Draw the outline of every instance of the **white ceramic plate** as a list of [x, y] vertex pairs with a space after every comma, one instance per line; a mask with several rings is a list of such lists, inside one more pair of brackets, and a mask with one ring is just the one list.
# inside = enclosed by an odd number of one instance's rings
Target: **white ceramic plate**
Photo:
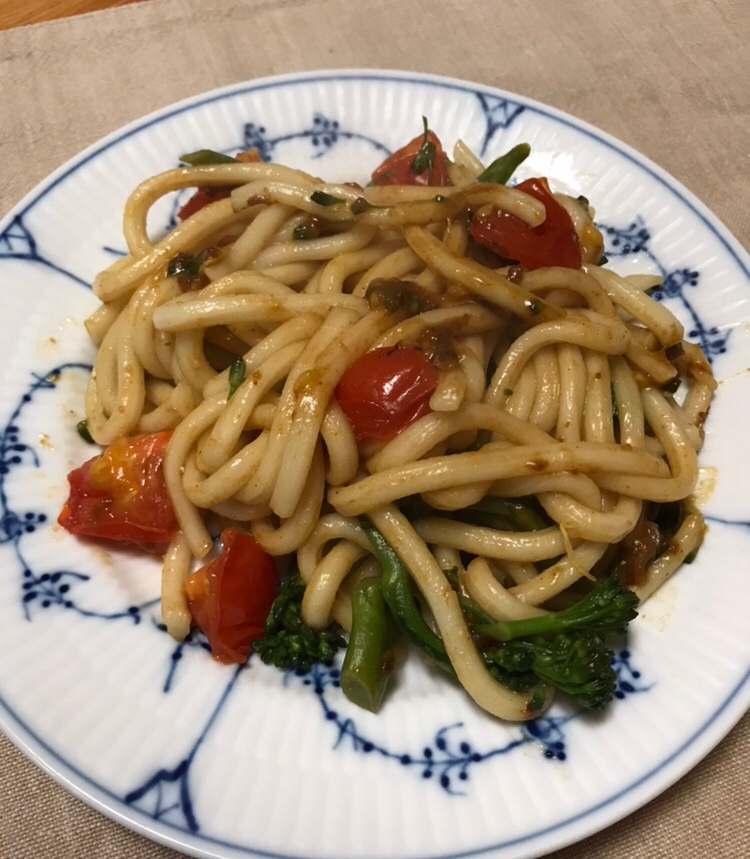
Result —
[[[648, 160], [590, 126], [527, 99], [461, 81], [408, 74], [336, 71], [255, 81], [197, 97], [129, 125], [68, 163], [28, 196], [0, 225], [1, 334], [8, 362], [0, 386], [0, 562], [0, 727], [35, 760], [84, 800], [144, 834], [195, 856], [401, 859], [479, 855], [508, 859], [535, 856], [593, 833], [646, 802], [684, 773], [723, 737], [749, 705], [750, 585], [743, 569], [750, 547], [749, 458], [735, 456], [747, 432], [735, 404], [750, 398], [750, 289], [747, 254], [693, 196]], [[419, 133], [424, 114], [449, 149], [459, 136], [487, 161], [519, 141], [529, 141], [534, 151], [518, 177], [544, 174], [594, 202], [614, 266], [626, 271], [660, 271], [665, 277], [663, 296], [706, 350], [721, 382], [712, 412], [702, 461], [716, 485], [705, 506], [711, 529], [695, 564], [686, 567], [646, 606], [617, 662], [619, 696], [605, 716], [587, 717], [559, 705], [532, 726], [501, 724], [478, 711], [460, 692], [413, 661], [379, 716], [364, 713], [345, 702], [329, 670], [288, 677], [253, 660], [241, 671], [216, 665], [200, 645], [177, 647], [158, 626], [158, 564], [133, 553], [107, 551], [75, 540], [53, 524], [66, 493], [66, 472], [92, 454], [76, 433], [88, 363], [94, 354], [80, 323], [96, 303], [87, 284], [124, 248], [120, 230], [123, 202], [139, 180], [175, 164], [180, 153], [204, 147], [229, 150], [256, 145], [264, 155], [334, 180], [365, 180], [384, 155]], [[163, 228], [172, 213], [165, 206], [155, 214], [154, 228]]]

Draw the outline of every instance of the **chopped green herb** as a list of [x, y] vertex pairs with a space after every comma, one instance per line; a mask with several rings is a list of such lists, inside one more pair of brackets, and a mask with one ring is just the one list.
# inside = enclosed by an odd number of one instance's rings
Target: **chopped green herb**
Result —
[[588, 198], [583, 195], [580, 195], [575, 199], [583, 206], [587, 209], [589, 208], [590, 204]]
[[524, 306], [534, 315], [538, 315], [542, 310], [542, 306], [539, 302], [532, 300], [524, 300]]
[[332, 206], [346, 202], [345, 198], [339, 198], [325, 192], [320, 191], [316, 191], [312, 193], [310, 198], [312, 202], [322, 206]]
[[206, 251], [204, 250], [196, 254], [180, 253], [170, 260], [167, 267], [167, 274], [172, 277], [176, 277], [180, 280], [182, 284], [190, 284], [199, 280], [201, 268], [206, 258]]
[[180, 156], [179, 160], [184, 163], [189, 164], [193, 166], [223, 163], [238, 163], [238, 159], [220, 152], [208, 149], [202, 149], [197, 151]]
[[662, 390], [667, 393], [673, 394], [678, 390], [681, 384], [681, 379], [679, 375], [677, 375], [668, 381], [662, 386]]
[[598, 266], [602, 266], [609, 262], [609, 260], [607, 256], [603, 254], [602, 255], [598, 262], [597, 263]]
[[298, 241], [310, 240], [319, 237], [319, 230], [316, 225], [310, 224], [305, 225], [300, 225], [294, 229], [292, 235], [294, 240]]
[[493, 161], [478, 177], [478, 181], [505, 185], [511, 177], [516, 168], [527, 158], [531, 150], [529, 144], [523, 143], [514, 147], [510, 150]]
[[366, 294], [371, 309], [384, 309], [389, 313], [394, 313], [405, 309], [410, 316], [418, 315], [427, 309], [428, 303], [426, 298], [412, 282], [401, 280], [397, 278], [377, 278], [369, 284]]
[[76, 428], [79, 435], [83, 440], [90, 444], [95, 444], [94, 440], [89, 431], [87, 422], [85, 419], [78, 422]]
[[242, 383], [245, 377], [246, 368], [243, 356], [238, 356], [233, 361], [229, 369], [229, 388], [228, 399], [231, 398], [237, 389]]
[[435, 144], [430, 141], [428, 137], [429, 128], [427, 119], [423, 116], [422, 118], [424, 130], [423, 140], [410, 165], [410, 171], [415, 174], [420, 174], [428, 169], [428, 184], [432, 184], [434, 165], [436, 150]]
[[507, 388], [506, 387], [503, 391], [503, 395], [510, 397], [513, 393], [513, 389]]

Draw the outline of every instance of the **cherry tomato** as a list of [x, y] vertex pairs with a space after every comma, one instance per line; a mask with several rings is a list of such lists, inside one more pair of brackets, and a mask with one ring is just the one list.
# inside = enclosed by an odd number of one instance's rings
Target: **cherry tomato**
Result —
[[[217, 200], [224, 199], [230, 196], [232, 187], [215, 187], [205, 186], [198, 188], [195, 192], [177, 212], [177, 219], [185, 220], [205, 206]], [[256, 147], [239, 153], [235, 156], [238, 161], [249, 163], [254, 162], [260, 162], [260, 156]]]
[[437, 386], [438, 372], [420, 349], [408, 346], [376, 348], [358, 359], [346, 370], [336, 389], [336, 397], [360, 440], [381, 440], [390, 438], [430, 411], [429, 400]]
[[576, 269], [581, 268], [581, 253], [580, 244], [572, 221], [568, 213], [552, 196], [546, 178], [527, 179], [515, 187], [545, 204], [546, 220], [534, 229], [512, 215], [495, 210], [489, 215], [477, 216], [472, 219], [470, 230], [472, 236], [477, 243], [486, 247], [504, 259], [517, 260], [520, 265], [529, 270], [550, 266], [559, 266]]
[[273, 558], [261, 549], [253, 537], [230, 526], [221, 533], [222, 550], [220, 555], [189, 576], [186, 581], [185, 588], [191, 614], [195, 623], [207, 637], [213, 656], [219, 661], [226, 663], [244, 663], [251, 650], [251, 643], [263, 636], [265, 621], [277, 592], [277, 576]]
[[207, 205], [221, 199], [229, 197], [232, 189], [225, 187], [207, 187], [199, 187], [194, 193], [178, 211], [176, 216], [180, 220], [185, 220]]
[[[439, 139], [432, 131], [428, 130], [425, 135], [421, 135], [388, 157], [372, 174], [372, 182], [377, 185], [420, 185], [443, 186], [450, 185], [447, 168], [448, 160]], [[415, 159], [420, 151], [424, 152], [425, 143], [434, 147], [434, 151], [429, 158], [422, 157], [425, 166], [420, 170], [415, 170]], [[419, 159], [416, 164], [416, 168], [420, 167]]]
[[164, 479], [162, 465], [164, 451], [172, 433], [162, 432], [120, 439], [68, 475], [70, 493], [57, 522], [71, 533], [90, 537], [150, 544], [169, 541], [179, 529]]

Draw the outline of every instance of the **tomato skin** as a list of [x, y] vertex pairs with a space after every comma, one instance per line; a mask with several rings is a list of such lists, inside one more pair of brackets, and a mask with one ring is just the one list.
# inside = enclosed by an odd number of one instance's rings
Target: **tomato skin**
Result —
[[185, 584], [189, 607], [195, 624], [206, 634], [214, 658], [223, 663], [244, 663], [249, 656], [252, 642], [263, 636], [265, 621], [278, 590], [276, 570], [273, 558], [261, 549], [253, 537], [230, 526], [221, 533], [222, 550], [220, 555], [189, 576]]
[[[207, 205], [218, 200], [227, 198], [231, 195], [232, 187], [225, 187], [201, 186], [194, 193], [177, 212], [177, 218], [181, 221], [185, 220]], [[238, 161], [248, 163], [256, 163], [262, 161], [256, 147], [239, 153], [235, 156]]]
[[546, 220], [534, 229], [514, 216], [507, 213], [495, 210], [488, 215], [473, 217], [470, 230], [473, 240], [506, 259], [515, 260], [527, 270], [550, 266], [580, 269], [582, 260], [579, 240], [569, 214], [552, 196], [546, 178], [527, 179], [515, 187], [543, 203], [546, 210]]
[[438, 372], [421, 350], [410, 346], [378, 348], [364, 354], [345, 371], [336, 389], [336, 397], [360, 440], [383, 440], [395, 437], [399, 432], [430, 411], [429, 400], [437, 386]]
[[171, 431], [119, 439], [98, 455], [69, 473], [70, 494], [58, 518], [58, 523], [71, 533], [82, 536], [147, 544], [169, 542], [179, 529], [166, 486], [162, 468], [163, 456]]
[[220, 187], [207, 187], [199, 187], [194, 193], [177, 212], [177, 218], [182, 221], [188, 218], [204, 207], [218, 200], [228, 198], [231, 193], [232, 188]]
[[419, 136], [387, 158], [372, 174], [372, 182], [377, 185], [417, 185], [446, 186], [451, 185], [447, 169], [448, 160], [441, 143], [437, 136], [430, 129], [427, 133], [427, 142], [434, 144], [435, 150], [431, 174], [428, 168], [416, 174], [411, 168], [414, 159], [425, 139], [424, 135]]

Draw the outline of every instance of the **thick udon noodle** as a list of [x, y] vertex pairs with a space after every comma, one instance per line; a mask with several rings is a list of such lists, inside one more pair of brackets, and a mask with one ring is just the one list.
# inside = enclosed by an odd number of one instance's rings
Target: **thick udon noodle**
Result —
[[[607, 551], [635, 529], [647, 501], [666, 502], [689, 498], [697, 479], [696, 454], [715, 381], [699, 348], [683, 341], [683, 327], [667, 308], [646, 294], [659, 280], [651, 276], [623, 277], [598, 266], [597, 235], [580, 203], [558, 196], [573, 217], [585, 253], [583, 269], [545, 268], [524, 273], [520, 284], [507, 268], [492, 270], [467, 257], [466, 212], [496, 206], [535, 227], [545, 218], [543, 204], [517, 190], [475, 181], [478, 163], [458, 147], [449, 188], [328, 185], [305, 173], [272, 163], [219, 164], [170, 170], [140, 184], [127, 202], [123, 223], [129, 254], [98, 276], [94, 291], [103, 303], [86, 324], [99, 348], [85, 403], [90, 434], [105, 445], [126, 434], [173, 429], [163, 468], [181, 530], [164, 557], [162, 615], [172, 635], [183, 639], [191, 623], [182, 584], [193, 562], [211, 551], [211, 520], [240, 522], [274, 556], [294, 555], [306, 585], [302, 615], [311, 628], [323, 628], [334, 619], [348, 629], [351, 623], [350, 591], [358, 579], [380, 571], [356, 516], [366, 513], [408, 567], [462, 685], [481, 707], [505, 719], [527, 718], [530, 693], [515, 693], [494, 680], [482, 662], [444, 570], [456, 568], [465, 591], [489, 614], [501, 620], [539, 615], [592, 570]], [[333, 393], [345, 369], [369, 349], [417, 341], [434, 330], [448, 338], [458, 361], [441, 372], [429, 413], [386, 444], [361, 446]], [[458, 521], [449, 514], [489, 496], [536, 497], [554, 524], [531, 532], [499, 531]], [[235, 187], [230, 197], [211, 203], [156, 241], [149, 237], [146, 218], [152, 205], [169, 193], [192, 186]], [[704, 530], [701, 515], [689, 507], [667, 549], [650, 563], [636, 593], [645, 599], [698, 547]], [[383, 278], [412, 282], [435, 300], [429, 310], [410, 316], [370, 306], [368, 287]], [[170, 259], [210, 248], [201, 285], [190, 288], [166, 271]], [[440, 514], [409, 521], [398, 502], [417, 494]], [[236, 355], [244, 356], [245, 378], [229, 399], [228, 366]], [[293, 237], [314, 218], [322, 235], [301, 241]], [[677, 374], [685, 380], [680, 404], [666, 389]], [[319, 190], [345, 202], [322, 206], [310, 198]]]

